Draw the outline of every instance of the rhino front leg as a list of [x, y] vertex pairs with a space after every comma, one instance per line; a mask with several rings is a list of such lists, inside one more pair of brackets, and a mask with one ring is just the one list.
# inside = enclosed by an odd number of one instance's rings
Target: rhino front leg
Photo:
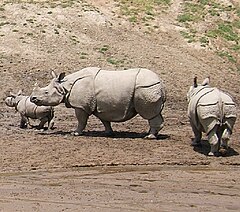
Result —
[[49, 119], [48, 117], [48, 130], [51, 129], [52, 130], [54, 126], [54, 117], [50, 117]]
[[145, 139], [156, 139], [159, 131], [163, 128], [163, 124], [164, 120], [161, 114], [160, 114], [155, 117], [149, 120], [148, 120], [150, 127], [149, 133], [146, 137], [145, 135]]
[[78, 126], [74, 133], [73, 134], [73, 135], [78, 136], [83, 134], [83, 130], [85, 129], [89, 115], [83, 110], [78, 108], [75, 109], [75, 114], [77, 118], [78, 122]]
[[216, 126], [213, 130], [212, 129], [208, 135], [208, 138], [211, 148], [210, 152], [207, 154], [210, 156], [218, 156], [219, 144], [219, 139], [216, 132]]
[[23, 115], [21, 115], [20, 128], [27, 128], [27, 126], [29, 123], [29, 121], [27, 117]]
[[47, 119], [49, 118], [45, 117], [41, 119], [40, 118], [40, 123], [37, 128], [40, 130], [45, 128], [44, 127], [45, 123], [49, 120]]
[[111, 128], [111, 123], [109, 121], [101, 120], [101, 121], [103, 124], [105, 128], [105, 131], [106, 135], [111, 136], [113, 133], [112, 126]]

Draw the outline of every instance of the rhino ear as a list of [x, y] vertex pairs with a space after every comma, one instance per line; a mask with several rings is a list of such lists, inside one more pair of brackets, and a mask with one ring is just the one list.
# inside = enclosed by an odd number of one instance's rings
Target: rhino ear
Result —
[[65, 72], [61, 73], [58, 77], [58, 81], [60, 82], [64, 79], [65, 75]]
[[195, 89], [198, 85], [197, 84], [197, 77], [194, 77], [194, 85], [193, 85]]
[[210, 81], [210, 77], [208, 77], [202, 82], [202, 86], [204, 86], [209, 85]]
[[23, 95], [22, 94], [22, 89], [20, 89], [17, 94], [17, 96]]
[[15, 98], [17, 95], [13, 93], [10, 91], [10, 96]]
[[38, 82], [35, 82], [34, 87], [35, 88], [39, 87]]
[[51, 72], [51, 74], [53, 78], [57, 78], [57, 75], [53, 69]]

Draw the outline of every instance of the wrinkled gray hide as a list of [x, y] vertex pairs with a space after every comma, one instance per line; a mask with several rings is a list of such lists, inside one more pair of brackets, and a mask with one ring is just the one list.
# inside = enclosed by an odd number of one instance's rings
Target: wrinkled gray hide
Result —
[[207, 77], [201, 85], [197, 85], [195, 78], [194, 85], [190, 87], [188, 94], [188, 103], [189, 101], [188, 110], [188, 114], [191, 126], [195, 136], [192, 145], [199, 145], [202, 137], [202, 132], [206, 133], [211, 146], [211, 150], [209, 155], [219, 155], [219, 150], [221, 154], [225, 154], [228, 147], [228, 142], [232, 133], [233, 129], [236, 119], [236, 107], [230, 95], [223, 92], [216, 88], [209, 86], [209, 80]]
[[6, 105], [10, 107], [15, 107], [16, 111], [20, 113], [21, 117], [20, 126], [20, 128], [24, 128], [30, 125], [29, 120], [29, 118], [34, 119], [39, 119], [40, 121], [40, 125], [39, 123], [38, 129], [43, 129], [46, 122], [48, 122], [48, 129], [52, 129], [54, 124], [54, 112], [53, 107], [47, 106], [38, 106], [31, 102], [29, 96], [22, 96], [21, 91], [17, 94], [13, 94], [11, 93], [5, 100]]
[[101, 120], [105, 127], [107, 133], [112, 133], [110, 122], [122, 122], [130, 119], [138, 114], [149, 121], [150, 131], [147, 138], [156, 138], [159, 131], [163, 126], [163, 118], [161, 114], [166, 97], [163, 82], [159, 79], [158, 75], [151, 71], [146, 69], [142, 69], [138, 68], [121, 71], [108, 71], [93, 67], [89, 67], [68, 75], [65, 77], [63, 73], [58, 76], [53, 72], [53, 76], [54, 78], [48, 86], [44, 88], [35, 88], [31, 96], [31, 101], [39, 105], [57, 105], [63, 102], [69, 107], [74, 108], [75, 110], [78, 121], [78, 127], [75, 133], [77, 135], [81, 134], [85, 127], [89, 115], [93, 114]]

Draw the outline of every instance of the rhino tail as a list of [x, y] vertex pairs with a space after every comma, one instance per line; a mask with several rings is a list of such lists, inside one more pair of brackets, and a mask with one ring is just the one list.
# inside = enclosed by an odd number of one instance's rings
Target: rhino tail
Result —
[[225, 111], [224, 102], [222, 98], [221, 99], [220, 91], [218, 91], [219, 99], [218, 103], [219, 107], [220, 114], [220, 118], [219, 122], [220, 120], [220, 125], [223, 125], [224, 123], [224, 116], [225, 112], [224, 109]]

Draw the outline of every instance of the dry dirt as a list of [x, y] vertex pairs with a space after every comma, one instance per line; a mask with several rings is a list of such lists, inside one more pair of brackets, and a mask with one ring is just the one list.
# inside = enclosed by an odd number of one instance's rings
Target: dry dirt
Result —
[[[131, 25], [126, 18], [119, 16], [119, 8], [114, 1], [106, 0], [92, 1], [77, 1], [71, 6], [64, 6], [58, 0], [54, 6], [49, 3], [1, 3], [0, 16], [1, 25], [0, 30], [0, 97], [0, 157], [0, 211], [148, 211], [240, 211], [240, 146], [239, 142], [240, 130], [240, 122], [237, 120], [231, 141], [231, 147], [226, 157], [208, 157], [209, 146], [206, 140], [202, 140], [202, 147], [194, 148], [189, 145], [193, 136], [186, 113], [187, 109], [186, 93], [195, 75], [201, 80], [210, 75], [212, 85], [228, 91], [239, 105], [240, 101], [239, 86], [240, 77], [234, 65], [219, 57], [209, 49], [187, 43], [180, 35], [181, 26], [176, 22], [176, 16], [181, 10], [181, 0], [174, 0], [172, 5], [154, 20], [157, 27], [149, 33], [146, 26], [141, 24]], [[84, 136], [75, 137], [70, 134], [75, 129], [77, 121], [74, 116], [74, 111], [61, 105], [56, 107], [55, 130], [40, 132], [34, 129], [19, 129], [20, 116], [5, 105], [3, 99], [9, 91], [17, 91], [21, 88], [26, 94], [30, 94], [36, 80], [43, 86], [51, 79], [49, 71], [53, 69], [59, 72], [71, 73], [87, 66], [97, 66], [111, 70], [135, 67], [149, 68], [159, 74], [166, 84], [168, 96], [164, 111], [165, 125], [157, 140], [151, 141], [142, 139], [147, 131], [147, 121], [138, 116], [128, 122], [112, 124], [116, 135], [110, 138], [104, 136], [103, 127], [98, 119], [90, 117]]]

